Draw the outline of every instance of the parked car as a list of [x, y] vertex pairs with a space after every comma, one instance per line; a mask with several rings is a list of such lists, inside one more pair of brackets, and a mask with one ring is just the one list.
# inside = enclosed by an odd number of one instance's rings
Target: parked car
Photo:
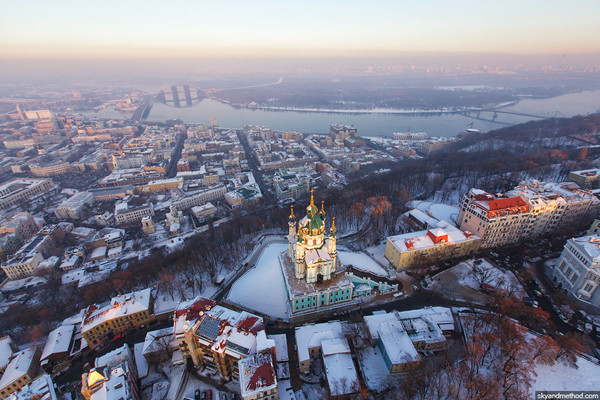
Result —
[[201, 400], [201, 392], [198, 388], [195, 392], [194, 397], [195, 400]]

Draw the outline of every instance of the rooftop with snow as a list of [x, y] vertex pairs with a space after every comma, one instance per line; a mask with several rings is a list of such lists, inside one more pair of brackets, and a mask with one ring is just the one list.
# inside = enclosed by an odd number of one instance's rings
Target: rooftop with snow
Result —
[[263, 353], [240, 359], [238, 363], [240, 388], [242, 397], [246, 398], [271, 389], [276, 389], [277, 385], [277, 381], [275, 371], [273, 367], [273, 361], [270, 353]]

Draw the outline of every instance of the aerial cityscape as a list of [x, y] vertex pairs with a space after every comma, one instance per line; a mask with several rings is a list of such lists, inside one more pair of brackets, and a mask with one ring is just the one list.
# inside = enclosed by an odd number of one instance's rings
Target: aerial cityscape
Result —
[[290, 3], [256, 2], [60, 1], [27, 0], [0, 5], [0, 400], [269, 400], [358, 399], [455, 400], [600, 399], [600, 2], [589, 0], [562, 1], [448, 2], [343, 1]]

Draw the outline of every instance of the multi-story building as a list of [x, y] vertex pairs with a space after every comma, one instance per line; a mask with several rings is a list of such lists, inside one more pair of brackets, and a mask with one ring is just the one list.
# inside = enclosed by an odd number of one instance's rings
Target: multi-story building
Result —
[[34, 147], [36, 143], [33, 139], [14, 139], [12, 140], [4, 140], [3, 143], [6, 148], [11, 150], [15, 149], [19, 149], [30, 148]]
[[244, 311], [240, 312], [220, 306], [216, 306], [214, 301], [199, 297], [191, 301], [180, 304], [175, 312], [174, 321], [174, 333], [184, 358], [190, 359], [197, 368], [204, 366], [208, 369], [218, 373], [222, 378], [239, 380], [238, 361], [255, 354], [270, 353], [274, 352], [275, 344], [273, 340], [267, 338], [262, 318]]
[[111, 187], [129, 185], [142, 185], [153, 180], [160, 179], [162, 175], [153, 171], [147, 171], [143, 168], [132, 168], [134, 169], [119, 170], [115, 170], [109, 175], [103, 178], [98, 181], [99, 185], [103, 187]]
[[136, 191], [143, 194], [150, 194], [158, 192], [165, 192], [183, 186], [183, 178], [171, 178], [167, 179], [154, 180], [149, 182], [144, 185], [136, 187]]
[[570, 296], [578, 300], [596, 307], [600, 308], [600, 270], [600, 235], [590, 235], [577, 238], [569, 239], [565, 245], [560, 257], [557, 263], [550, 270], [554, 284], [561, 290]]
[[151, 216], [146, 216], [142, 218], [141, 223], [142, 221], [142, 226], [143, 232], [147, 234], [151, 234], [155, 232], [155, 227]]
[[30, 276], [34, 274], [38, 265], [42, 262], [44, 258], [38, 250], [30, 255], [13, 257], [2, 264], [2, 268], [10, 280], [16, 280]]
[[70, 360], [70, 355], [73, 345], [75, 330], [75, 325], [61, 325], [60, 327], [50, 332], [40, 359], [42, 368], [48, 372], [52, 372], [52, 367]]
[[4, 399], [8, 398], [11, 394], [16, 392], [32, 381], [37, 375], [39, 368], [40, 351], [35, 347], [31, 347], [19, 353], [13, 358], [6, 368], [0, 380], [0, 398]]
[[121, 170], [137, 168], [144, 166], [146, 162], [145, 156], [141, 154], [128, 154], [116, 153], [112, 155], [112, 162], [114, 169]]
[[600, 231], [600, 219], [595, 219], [591, 226], [590, 227], [587, 233], [587, 235], [594, 235], [599, 233]]
[[428, 156], [442, 150], [453, 142], [449, 141], [441, 140], [430, 140], [419, 144], [418, 150], [421, 155]]
[[154, 320], [154, 316], [152, 312], [153, 306], [153, 302], [150, 288], [144, 290], [114, 297], [109, 304], [103, 307], [99, 307], [94, 304], [88, 307], [85, 312], [81, 328], [81, 332], [90, 347], [94, 348], [112, 336], [121, 334], [146, 324]]
[[239, 188], [226, 193], [224, 197], [226, 202], [233, 207], [239, 207], [245, 204], [251, 204], [256, 202], [263, 197], [259, 185], [254, 182], [252, 183], [248, 183]]
[[341, 125], [340, 124], [336, 125], [330, 125], [329, 135], [335, 140], [340, 139], [338, 140], [343, 140], [349, 137], [358, 135], [357, 129], [352, 126]]
[[128, 202], [124, 202], [115, 205], [115, 211], [114, 215], [116, 224], [125, 224], [129, 223], [138, 222], [142, 220], [146, 216], [154, 216], [154, 209], [151, 203], [142, 206], [130, 208]]
[[271, 353], [258, 354], [238, 360], [239, 381], [242, 400], [279, 400], [277, 378], [274, 366], [274, 361]]
[[574, 182], [583, 188], [590, 189], [600, 178], [600, 169], [591, 169], [575, 171], [570, 172], [567, 178], [568, 181]]
[[138, 373], [136, 368], [134, 359], [127, 344], [122, 347], [100, 357], [95, 359], [95, 367], [88, 372], [82, 375], [82, 383], [81, 392], [85, 400], [118, 400], [122, 399], [133, 400], [140, 400], [140, 393], [138, 383]]
[[24, 201], [28, 201], [35, 197], [36, 197], [48, 192], [54, 188], [54, 182], [50, 179], [15, 179], [0, 185], [0, 209], [4, 209], [19, 204]]
[[295, 334], [299, 367], [299, 371], [305, 374], [309, 372], [311, 364], [314, 360], [322, 358], [330, 398], [348, 398], [359, 391], [360, 385], [342, 323], [337, 321], [331, 321], [326, 323], [303, 325], [295, 329]]
[[52, 162], [40, 164], [35, 164], [29, 165], [30, 171], [33, 176], [38, 177], [46, 177], [62, 175], [73, 171], [72, 167], [69, 163], [56, 160]]
[[103, 226], [109, 226], [114, 225], [115, 221], [114, 213], [112, 213], [108, 211], [107, 211], [102, 214], [95, 215], [95, 220], [96, 224]]
[[480, 247], [485, 248], [499, 246], [517, 242], [527, 227], [529, 215], [529, 207], [526, 201], [519, 197], [509, 197], [499, 194], [493, 195], [478, 189], [471, 189], [462, 199], [457, 220], [462, 231], [468, 231], [480, 237], [481, 241]]
[[134, 185], [121, 185], [123, 186], [109, 187], [105, 188], [89, 189], [89, 192], [94, 195], [94, 200], [100, 202], [108, 201], [112, 201], [123, 198], [128, 195], [133, 195], [134, 191]]
[[208, 202], [214, 202], [223, 198], [227, 192], [227, 188], [222, 183], [216, 183], [206, 189], [192, 192], [184, 192], [180, 189], [175, 189], [170, 192], [173, 199], [172, 204], [174, 206], [179, 210], [186, 210], [196, 206], [199, 206]]
[[468, 232], [464, 232], [443, 221], [441, 221], [438, 227], [423, 231], [414, 232], [388, 237], [386, 242], [385, 255], [392, 265], [398, 269], [402, 269], [457, 257], [461, 257], [475, 252], [478, 248], [481, 242], [479, 237]]
[[421, 361], [421, 358], [411, 340], [400, 321], [387, 321], [380, 324], [377, 330], [377, 335], [376, 344], [381, 353], [389, 372], [392, 373], [403, 372], [418, 367]]
[[56, 246], [64, 237], [64, 230], [58, 225], [50, 225], [43, 228], [17, 251], [13, 257], [2, 263], [2, 267], [9, 279], [14, 280], [24, 278], [34, 274], [38, 265], [47, 257], [51, 255]]
[[393, 139], [396, 140], [427, 140], [428, 138], [428, 134], [426, 133], [421, 133], [406, 131], [408, 132], [400, 133], [393, 133]]
[[9, 336], [5, 336], [0, 338], [0, 374], [1, 376], [10, 362], [14, 353], [18, 352], [18, 348]]
[[277, 175], [273, 178], [273, 182], [278, 199], [287, 199], [292, 198], [296, 199], [307, 193], [310, 189], [310, 177], [306, 175]]
[[83, 211], [94, 203], [94, 195], [89, 192], [80, 192], [75, 194], [68, 199], [61, 203], [59, 206], [54, 212], [56, 216], [59, 220], [64, 220], [69, 219], [78, 220], [82, 218]]
[[567, 226], [581, 228], [588, 225], [600, 213], [600, 201], [589, 191], [572, 182], [565, 182], [557, 183], [532, 180], [522, 183], [506, 195], [522, 197], [529, 205], [530, 213], [524, 235], [535, 236], [553, 232]]
[[331, 321], [326, 323], [314, 324], [309, 324], [301, 326], [295, 328], [295, 334], [297, 354], [299, 366], [299, 371], [304, 374], [308, 373], [310, 369], [311, 361], [319, 358], [322, 354], [321, 342], [324, 340], [344, 338], [342, 323], [338, 321]]
[[481, 248], [504, 245], [517, 242], [523, 237], [532, 237], [553, 232], [557, 230], [568, 226], [581, 227], [590, 223], [600, 213], [600, 201], [590, 192], [579, 187], [576, 183], [570, 182], [555, 183], [532, 181], [521, 184], [505, 194], [491, 194], [478, 189], [472, 189], [465, 194], [461, 202], [458, 219], [461, 229], [470, 231], [482, 238]]
[[58, 400], [58, 396], [54, 387], [54, 384], [50, 375], [45, 374], [38, 377], [22, 388], [20, 392], [12, 394], [9, 400]]
[[454, 331], [454, 322], [451, 310], [444, 307], [433, 307], [400, 312], [396, 311], [389, 313], [381, 312], [368, 316], [364, 316], [370, 338], [380, 350], [384, 360], [390, 372], [400, 372], [416, 368], [420, 363], [421, 358], [418, 352], [427, 351], [438, 351], [446, 349], [446, 335]]
[[27, 212], [20, 212], [11, 218], [7, 221], [3, 222], [0, 226], [0, 234], [10, 234], [17, 235], [26, 240], [32, 237], [39, 229], [32, 216]]
[[33, 217], [28, 212], [22, 212], [1, 223], [0, 228], [0, 251], [3, 255], [10, 256], [13, 254], [23, 245], [24, 241], [30, 239], [39, 229]]
[[202, 220], [216, 214], [217, 210], [215, 206], [211, 203], [209, 202], [201, 206], [197, 206], [193, 207], [192, 208], [191, 210], [194, 215], [194, 216], [200, 220]]

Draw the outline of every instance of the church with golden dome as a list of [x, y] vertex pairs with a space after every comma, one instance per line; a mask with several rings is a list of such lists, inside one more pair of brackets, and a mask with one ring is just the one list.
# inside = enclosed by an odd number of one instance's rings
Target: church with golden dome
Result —
[[305, 279], [307, 283], [319, 283], [330, 280], [332, 273], [336, 268], [337, 253], [336, 246], [337, 231], [335, 227], [335, 218], [332, 219], [332, 225], [326, 238], [324, 201], [322, 203], [320, 213], [315, 205], [313, 193], [311, 191], [311, 204], [306, 208], [307, 215], [296, 223], [292, 205], [289, 221], [289, 258], [294, 261], [295, 269], [295, 275], [297, 279]]
[[292, 313], [310, 312], [353, 300], [353, 285], [339, 260], [336, 246], [337, 238], [337, 231], [334, 217], [328, 229], [325, 209], [322, 201], [320, 211], [314, 202], [314, 194], [311, 189], [311, 200], [309, 205], [306, 209], [306, 215], [298, 221], [292, 207], [288, 222], [289, 228], [288, 238], [289, 244], [289, 249], [281, 254], [280, 263], [284, 277], [289, 300]]

